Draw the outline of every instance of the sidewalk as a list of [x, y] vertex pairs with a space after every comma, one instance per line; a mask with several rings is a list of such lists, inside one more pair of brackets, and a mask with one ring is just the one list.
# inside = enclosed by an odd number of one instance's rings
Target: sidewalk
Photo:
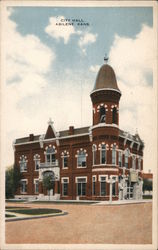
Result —
[[145, 200], [141, 199], [143, 200], [120, 200], [109, 202], [111, 201], [101, 201], [95, 204], [90, 204], [95, 206], [98, 205], [121, 205], [132, 204], [147, 203], [152, 202], [152, 199], [145, 199], [147, 200], [143, 199]]

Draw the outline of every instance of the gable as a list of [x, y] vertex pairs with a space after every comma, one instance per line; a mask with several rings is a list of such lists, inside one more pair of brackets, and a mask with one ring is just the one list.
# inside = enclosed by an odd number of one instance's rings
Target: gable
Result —
[[52, 127], [50, 124], [47, 129], [47, 131], [45, 135], [45, 139], [55, 138], [56, 137]]

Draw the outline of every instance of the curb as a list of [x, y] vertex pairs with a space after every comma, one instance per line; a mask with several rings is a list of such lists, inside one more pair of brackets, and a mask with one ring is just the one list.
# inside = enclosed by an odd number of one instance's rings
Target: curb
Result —
[[64, 213], [60, 213], [56, 214], [58, 213], [54, 214], [45, 215], [41, 216], [43, 215], [37, 216], [23, 217], [19, 217], [9, 218], [5, 219], [5, 222], [10, 222], [14, 221], [27, 220], [35, 219], [46, 218], [50, 217], [63, 216], [68, 214], [68, 212], [62, 212]]

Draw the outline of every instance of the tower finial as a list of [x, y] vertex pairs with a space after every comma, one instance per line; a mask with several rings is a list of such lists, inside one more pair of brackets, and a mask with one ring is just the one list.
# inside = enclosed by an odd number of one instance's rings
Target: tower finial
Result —
[[53, 122], [51, 118], [49, 118], [48, 125], [53, 125]]
[[107, 53], [105, 53], [104, 61], [106, 62], [106, 65], [109, 59], [107, 55]]

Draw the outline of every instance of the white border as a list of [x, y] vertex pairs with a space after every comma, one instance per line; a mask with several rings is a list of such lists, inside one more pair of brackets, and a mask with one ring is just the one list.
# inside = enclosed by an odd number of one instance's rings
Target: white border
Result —
[[[157, 194], [157, 171], [156, 166], [153, 173], [154, 175], [154, 179], [153, 183], [154, 189], [154, 193], [156, 192], [153, 199], [153, 222], [152, 233], [153, 244], [141, 245], [133, 245], [121, 244], [117, 245], [105, 244], [73, 244], [69, 245], [55, 244], [51, 245], [45, 244], [37, 244], [39, 245], [31, 244], [15, 244], [17, 245], [9, 244], [4, 244], [4, 220], [1, 220], [1, 233], [0, 235], [1, 249], [48, 249], [110, 249], [121, 249], [119, 250], [128, 249], [135, 250], [140, 249], [144, 249], [149, 250], [156, 249], [158, 245], [157, 236], [157, 201], [158, 199]], [[120, 6], [124, 7], [129, 6], [136, 7], [140, 6], [141, 7], [153, 7], [154, 20], [155, 36], [156, 43], [155, 44], [155, 55], [157, 55], [157, 7], [157, 1], [90, 1], [56, 1], [52, 2], [48, 1], [22, 1], [18, 0], [16, 1], [12, 1], [2, 0], [1, 3], [0, 9], [4, 14], [6, 6], [50, 6], [83, 7], [94, 6], [101, 7], [115, 7]], [[4, 189], [5, 162], [4, 157], [0, 157], [1, 165], [0, 174], [1, 178], [0, 185], [0, 194], [1, 200], [4, 201], [5, 187]], [[3, 99], [5, 98], [4, 87], [5, 74], [4, 59], [4, 44], [2, 44], [1, 49], [1, 66], [1, 83], [0, 89], [3, 94]], [[0, 100], [1, 114], [2, 119], [0, 125], [1, 132], [5, 130], [5, 116], [4, 112], [5, 102]], [[157, 91], [158, 89], [156, 84], [154, 84], [154, 94], [155, 92], [154, 101], [154, 113], [157, 117]], [[157, 56], [155, 56], [154, 67], [154, 71], [153, 82], [157, 84]], [[4, 144], [1, 143], [5, 141], [5, 134], [1, 133], [1, 139], [0, 156], [4, 155]], [[153, 154], [155, 159], [155, 163], [157, 163], [157, 133], [153, 142], [155, 146]], [[2, 23], [1, 31], [3, 34], [4, 30], [4, 22], [3, 15], [1, 15], [1, 25]], [[4, 203], [2, 202], [0, 204], [1, 208], [1, 212], [4, 217]], [[155, 122], [155, 132], [157, 129], [157, 118]]]

